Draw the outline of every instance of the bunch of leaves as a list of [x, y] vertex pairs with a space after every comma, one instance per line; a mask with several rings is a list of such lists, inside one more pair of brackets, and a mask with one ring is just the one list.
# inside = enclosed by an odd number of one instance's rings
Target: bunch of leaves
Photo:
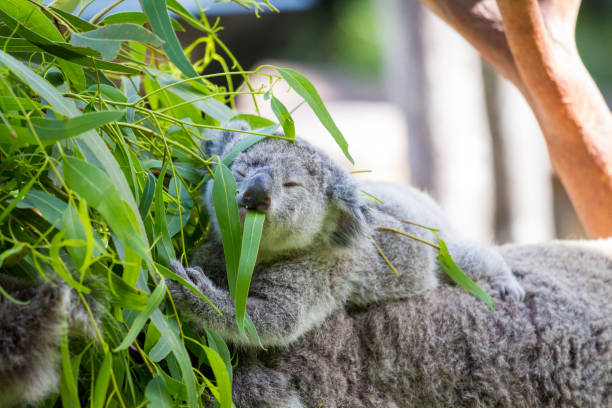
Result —
[[[70, 341], [66, 332], [62, 344], [62, 372], [60, 393], [46, 401], [45, 405], [109, 407], [182, 405], [201, 406], [202, 397], [213, 396], [221, 407], [231, 407], [232, 356], [227, 346], [215, 331], [196, 332], [181, 321], [166, 286], [166, 279], [177, 280], [208, 302], [202, 293], [167, 268], [173, 258], [188, 264], [188, 249], [200, 246], [210, 223], [197, 195], [208, 178], [214, 178], [213, 197], [223, 236], [230, 288], [236, 303], [237, 326], [247, 335], [257, 337], [246, 311], [246, 300], [264, 216], [249, 212], [242, 233], [235, 198], [235, 182], [227, 167], [239, 152], [265, 137], [272, 137], [276, 129], [282, 126], [286, 139], [293, 141], [295, 130], [290, 111], [273, 95], [273, 87], [282, 77], [314, 111], [350, 160], [348, 147], [311, 83], [295, 70], [279, 68], [264, 88], [254, 89], [247, 78], [260, 72], [244, 70], [219, 37], [220, 20], [210, 21], [201, 9], [196, 17], [174, 0], [142, 0], [143, 13], [120, 13], [105, 18], [110, 6], [89, 21], [71, 13], [80, 2], [72, 0], [57, 1], [53, 7], [31, 0], [0, 0], [0, 264], [3, 273], [70, 285], [90, 314], [97, 338], [86, 344]], [[206, 157], [200, 146], [211, 129], [232, 130], [222, 126], [237, 118], [247, 120], [254, 130], [226, 157]], [[237, 94], [265, 94], [279, 123], [251, 115], [238, 115], [233, 109]], [[182, 50], [175, 33], [183, 28], [169, 13], [179, 16], [182, 22], [201, 31], [201, 37]], [[259, 10], [272, 7], [267, 1], [235, 0], [239, 4]], [[204, 58], [192, 63], [189, 56], [195, 47], [204, 47]], [[213, 83], [212, 78], [224, 78], [223, 86]], [[80, 5], [81, 14], [91, 1]], [[0, 288], [0, 297], [9, 295]]]

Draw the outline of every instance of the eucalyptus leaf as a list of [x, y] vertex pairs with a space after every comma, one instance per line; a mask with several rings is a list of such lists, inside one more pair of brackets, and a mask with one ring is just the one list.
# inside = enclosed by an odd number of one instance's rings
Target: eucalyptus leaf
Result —
[[43, 142], [50, 143], [70, 137], [77, 136], [91, 129], [96, 129], [113, 121], [118, 120], [125, 114], [125, 111], [103, 111], [101, 112], [91, 112], [63, 120], [40, 118], [32, 118], [31, 121], [38, 136]]
[[241, 247], [241, 231], [240, 220], [237, 203], [235, 195], [237, 186], [234, 178], [228, 167], [223, 164], [219, 164], [216, 168], [214, 173], [215, 177], [212, 188], [212, 200], [215, 211], [217, 221], [221, 234], [225, 257], [228, 282], [231, 299], [235, 299], [236, 291], [236, 281], [240, 259]]
[[[199, 400], [193, 371], [190, 359], [186, 349], [183, 343], [177, 334], [173, 331], [165, 318], [159, 309], [156, 309], [151, 316], [151, 319], [163, 337], [168, 343], [178, 363], [182, 374], [182, 378], [187, 390], [187, 402], [190, 407], [194, 407], [199, 406]], [[225, 376], [227, 374], [224, 369]]]
[[302, 74], [292, 69], [275, 67], [282, 77], [289, 85], [293, 89], [305, 100], [316, 115], [320, 121], [333, 137], [349, 161], [354, 165], [354, 161], [348, 151], [348, 144], [332, 118], [315, 88], [309, 80]]
[[283, 129], [285, 136], [291, 139], [295, 139], [295, 126], [294, 121], [289, 112], [282, 102], [276, 98], [277, 97], [272, 96], [270, 101], [272, 110], [275, 115], [279, 121]]
[[112, 355], [109, 351], [105, 351], [104, 359], [98, 371], [97, 376], [95, 383], [94, 390], [93, 400], [92, 402], [93, 408], [104, 408], [106, 394], [110, 380], [112, 367]]
[[136, 24], [128, 23], [116, 24], [109, 25], [93, 30], [78, 34], [74, 33], [71, 38], [71, 43], [76, 46], [88, 47], [96, 50], [100, 52], [104, 58], [109, 60], [115, 58], [121, 47], [121, 41], [134, 41], [149, 44], [155, 46], [160, 46], [164, 43], [159, 37], [142, 27]]
[[215, 377], [217, 385], [217, 389], [219, 393], [220, 405], [221, 408], [232, 408], [232, 401], [231, 382], [224, 362], [217, 352], [211, 348], [203, 346], [210, 365]]
[[164, 298], [166, 293], [166, 287], [164, 279], [160, 279], [159, 283], [148, 299], [146, 309], [142, 310], [136, 317], [132, 323], [130, 329], [119, 346], [115, 347], [115, 352], [126, 349], [131, 345], [141, 331], [153, 312], [153, 311], [157, 309]]
[[[71, 13], [55, 7], [50, 7], [55, 13], [59, 14], [62, 18], [66, 20], [74, 27], [75, 27], [78, 32], [84, 32], [93, 30], [97, 28], [97, 26]], [[72, 0], [65, 0], [68, 1], [74, 1]]]
[[141, 0], [141, 5], [149, 20], [153, 32], [164, 41], [163, 48], [169, 58], [179, 69], [186, 77], [195, 77], [199, 75], [185, 55], [174, 31], [168, 14], [167, 5], [165, 0]]
[[208, 346], [216, 352], [222, 359], [225, 365], [228, 372], [228, 376], [231, 382], [233, 377], [232, 368], [231, 357], [230, 352], [227, 345], [223, 339], [218, 333], [211, 329], [205, 329]]
[[165, 266], [169, 265], [171, 261], [175, 259], [174, 249], [168, 231], [167, 222], [165, 214], [166, 213], [163, 196], [163, 185], [166, 172], [168, 165], [167, 161], [162, 168], [160, 175], [157, 180], [154, 197], [155, 205], [155, 210], [154, 225], [156, 238], [159, 238], [156, 247], [158, 256]]
[[145, 391], [145, 396], [150, 402], [147, 406], [150, 408], [165, 408], [173, 406], [172, 401], [167, 389], [167, 386], [162, 376], [157, 376], [152, 379], [147, 385]]
[[447, 245], [439, 236], [438, 231], [432, 230], [436, 235], [440, 249], [439, 248], [438, 259], [441, 266], [444, 271], [452, 280], [471, 294], [485, 303], [493, 310], [495, 310], [495, 303], [491, 296], [479, 287], [454, 261], [449, 253]]
[[246, 307], [250, 283], [256, 261], [264, 223], [265, 219], [265, 214], [257, 211], [248, 210], [244, 222], [240, 259], [236, 281], [236, 319], [239, 329], [244, 333], [244, 322], [246, 311]]
[[[106, 25], [124, 23], [130, 23], [139, 25], [143, 25], [149, 21], [145, 13], [141, 12], [122, 12], [115, 14], [111, 15], [104, 18], [101, 23]], [[180, 31], [184, 32], [185, 28], [177, 21], [171, 18], [171, 25], [175, 31]]]
[[109, 179], [108, 175], [96, 167], [86, 162], [71, 156], [65, 156], [63, 162], [63, 170], [67, 184], [72, 188], [92, 206], [98, 210], [105, 218], [111, 228], [123, 243], [130, 247], [141, 257], [147, 261], [151, 258], [146, 244], [139, 235], [138, 225], [134, 225], [136, 218], [130, 207], [123, 202], [115, 186]]

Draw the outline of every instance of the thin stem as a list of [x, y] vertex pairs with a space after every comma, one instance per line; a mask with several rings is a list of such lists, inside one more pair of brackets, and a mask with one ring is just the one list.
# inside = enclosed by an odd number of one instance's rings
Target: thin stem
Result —
[[123, 2], [125, 0], [116, 0], [116, 1], [107, 7], [100, 11], [100, 12], [90, 19], [90, 23], [95, 24], [97, 23], [100, 18], [101, 18], [115, 7]]
[[411, 234], [403, 232], [398, 229], [381, 226], [376, 228], [381, 231], [387, 231], [396, 233], [410, 238], [420, 242], [428, 245], [438, 250], [440, 250], [439, 246], [423, 239]]
[[392, 263], [390, 261], [383, 252], [379, 245], [377, 243], [373, 238], [370, 238], [377, 250], [380, 255], [390, 268], [398, 277], [399, 273]]

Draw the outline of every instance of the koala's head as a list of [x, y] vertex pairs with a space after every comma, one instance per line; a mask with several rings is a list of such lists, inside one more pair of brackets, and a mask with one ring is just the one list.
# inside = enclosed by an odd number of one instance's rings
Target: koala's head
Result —
[[[348, 246], [354, 238], [360, 235], [365, 225], [367, 208], [360, 199], [357, 185], [347, 172], [335, 164], [322, 152], [303, 140], [297, 139], [295, 144], [282, 140], [267, 138], [257, 143], [238, 155], [230, 166], [237, 183], [237, 199], [241, 214], [245, 214], [247, 209], [255, 209], [267, 213], [259, 253], [271, 254], [308, 247], [313, 244], [326, 243], [338, 247]], [[223, 158], [245, 134], [236, 132], [223, 132], [214, 139], [205, 143], [204, 149], [209, 156], [216, 155]], [[212, 181], [209, 181], [205, 201], [210, 213], [215, 214], [211, 199]], [[227, 126], [236, 129], [247, 129], [247, 125], [240, 122]], [[214, 228], [218, 230], [216, 218], [212, 216]]]

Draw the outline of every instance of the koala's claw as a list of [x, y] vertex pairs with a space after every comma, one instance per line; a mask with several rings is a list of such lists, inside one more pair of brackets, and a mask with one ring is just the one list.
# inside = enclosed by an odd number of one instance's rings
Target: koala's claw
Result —
[[525, 296], [525, 291], [523, 287], [513, 275], [510, 274], [495, 278], [491, 282], [491, 286], [495, 292], [497, 294], [503, 299], [509, 298], [513, 299], [517, 301], [522, 301]]

